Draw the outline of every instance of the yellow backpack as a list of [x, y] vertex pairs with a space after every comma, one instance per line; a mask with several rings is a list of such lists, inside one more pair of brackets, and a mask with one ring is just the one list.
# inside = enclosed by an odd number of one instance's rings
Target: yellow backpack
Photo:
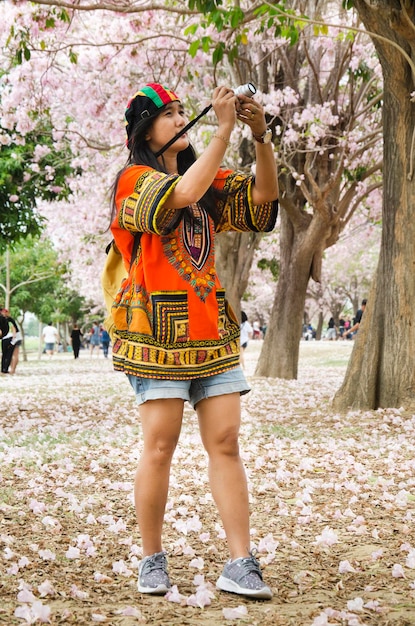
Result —
[[123, 262], [122, 256], [113, 240], [107, 247], [106, 251], [107, 255], [103, 271], [101, 277], [101, 284], [105, 303], [108, 314], [103, 323], [111, 338], [114, 330], [115, 330], [114, 323], [111, 313], [112, 306], [123, 281], [128, 275]]
[[[106, 249], [107, 256], [101, 276], [101, 284], [105, 303], [108, 315], [104, 321], [103, 325], [110, 335], [111, 339], [115, 328], [114, 322], [111, 313], [113, 304], [121, 287], [123, 280], [127, 278], [128, 274], [124, 264], [122, 256], [117, 247], [113, 239]], [[131, 261], [130, 265], [130, 269], [136, 257], [142, 233], [140, 232], [135, 235]]]

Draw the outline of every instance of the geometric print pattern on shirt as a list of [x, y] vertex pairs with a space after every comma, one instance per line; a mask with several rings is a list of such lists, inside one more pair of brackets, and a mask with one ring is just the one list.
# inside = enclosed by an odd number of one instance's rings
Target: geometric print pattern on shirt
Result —
[[215, 284], [216, 271], [214, 264], [214, 230], [213, 221], [209, 219], [205, 210], [197, 204], [191, 207], [192, 217], [186, 215], [179, 227], [174, 233], [162, 237], [163, 251], [169, 262], [183, 279], [188, 282], [196, 294], [204, 302]]
[[135, 333], [117, 330], [112, 352], [115, 369], [148, 378], [188, 380], [220, 373], [237, 366], [239, 362], [239, 326], [225, 299], [225, 290], [218, 290], [216, 294], [219, 314], [219, 338], [211, 340], [191, 340], [189, 334], [189, 314], [187, 306], [187, 292], [152, 293], [151, 297], [153, 320], [153, 335]]

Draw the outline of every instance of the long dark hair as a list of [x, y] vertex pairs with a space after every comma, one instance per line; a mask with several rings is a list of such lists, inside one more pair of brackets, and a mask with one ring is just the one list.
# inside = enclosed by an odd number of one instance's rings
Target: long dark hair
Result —
[[[117, 212], [115, 201], [116, 192], [119, 180], [124, 171], [131, 165], [145, 165], [159, 171], [167, 173], [164, 163], [163, 157], [161, 157], [161, 164], [151, 150], [148, 143], [145, 139], [146, 134], [157, 117], [161, 114], [165, 107], [162, 107], [155, 113], [140, 120], [135, 124], [127, 145], [129, 149], [129, 154], [126, 162], [124, 166], [117, 174], [111, 189], [111, 213], [110, 222], [111, 224]], [[216, 226], [219, 221], [219, 215], [216, 206], [216, 200], [224, 196], [223, 192], [216, 189], [211, 185], [199, 202], [213, 220]], [[196, 153], [190, 143], [186, 149], [177, 154], [178, 175], [183, 175], [197, 159]], [[190, 214], [190, 211], [186, 211], [187, 207], [183, 207], [183, 218], [186, 213]]]

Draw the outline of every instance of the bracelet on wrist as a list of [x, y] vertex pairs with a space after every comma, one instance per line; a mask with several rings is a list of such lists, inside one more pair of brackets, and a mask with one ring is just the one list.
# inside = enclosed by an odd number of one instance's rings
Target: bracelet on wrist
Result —
[[253, 137], [257, 143], [267, 144], [270, 143], [272, 139], [272, 130], [268, 128], [266, 128], [266, 129], [261, 135], [257, 135], [253, 133]]
[[216, 133], [212, 135], [212, 139], [215, 138], [222, 140], [228, 147], [230, 145], [230, 141], [224, 136]]

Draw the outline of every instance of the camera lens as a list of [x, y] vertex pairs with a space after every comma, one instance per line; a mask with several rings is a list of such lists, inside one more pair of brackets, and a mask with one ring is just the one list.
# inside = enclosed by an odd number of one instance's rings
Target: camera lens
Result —
[[241, 85], [234, 89], [234, 92], [236, 96], [243, 95], [248, 97], [252, 97], [256, 92], [257, 91], [255, 86], [251, 83], [246, 83], [248, 84]]

